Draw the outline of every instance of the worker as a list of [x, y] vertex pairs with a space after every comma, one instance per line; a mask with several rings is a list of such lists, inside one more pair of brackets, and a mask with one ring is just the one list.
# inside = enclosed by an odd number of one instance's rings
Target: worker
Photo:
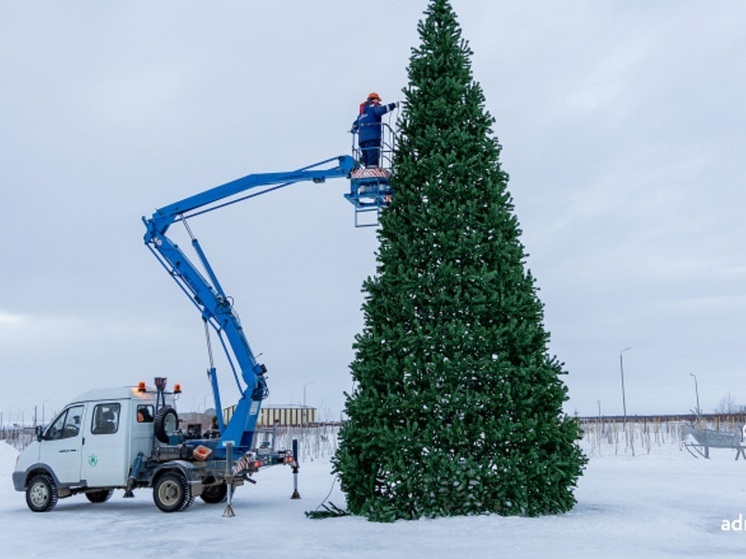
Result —
[[150, 407], [147, 405], [137, 405], [137, 423], [153, 423], [153, 416]]
[[362, 164], [366, 167], [378, 167], [379, 163], [382, 135], [381, 119], [383, 115], [397, 108], [398, 102], [390, 103], [386, 105], [382, 105], [380, 96], [375, 92], [371, 92], [368, 96], [366, 101], [360, 105], [359, 114], [354, 123], [351, 131], [358, 134], [358, 145], [361, 151], [362, 157]]

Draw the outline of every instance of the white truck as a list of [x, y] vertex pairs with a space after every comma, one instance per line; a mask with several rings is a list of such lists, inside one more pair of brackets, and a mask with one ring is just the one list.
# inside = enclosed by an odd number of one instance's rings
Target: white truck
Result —
[[125, 497], [133, 497], [133, 489], [152, 486], [155, 505], [164, 512], [176, 512], [188, 508], [198, 495], [207, 503], [218, 503], [226, 500], [229, 488], [251, 481], [250, 475], [262, 467], [281, 463], [296, 464], [290, 451], [275, 451], [267, 440], [262, 449], [250, 451], [234, 461], [229, 450], [219, 448], [210, 432], [203, 433], [193, 424], [186, 434], [180, 429], [174, 401], [174, 392], [165, 392], [165, 379], [157, 378], [155, 389], [145, 387], [143, 382], [137, 386], [89, 391], [76, 398], [63, 409], [45, 429], [38, 428], [36, 439], [19, 455], [13, 477], [15, 490], [25, 491], [28, 507], [35, 512], [52, 511], [59, 499], [82, 493], [93, 503], [106, 502], [116, 489], [125, 489]]

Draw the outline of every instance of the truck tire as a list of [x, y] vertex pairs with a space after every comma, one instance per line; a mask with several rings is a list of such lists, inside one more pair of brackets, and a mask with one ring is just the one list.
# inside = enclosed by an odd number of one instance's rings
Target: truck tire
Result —
[[169, 436], [178, 430], [178, 418], [176, 410], [170, 406], [164, 406], [156, 412], [154, 419], [154, 432], [157, 439], [163, 443], [169, 443]]
[[153, 493], [154, 502], [159, 509], [164, 512], [178, 512], [184, 510], [190, 506], [194, 499], [190, 487], [182, 473], [175, 471], [171, 471], [163, 474], [159, 477], [154, 486]]
[[104, 489], [102, 490], [94, 491], [85, 493], [86, 498], [92, 503], [103, 503], [109, 500], [114, 493], [114, 489]]
[[227, 485], [224, 483], [216, 485], [202, 487], [204, 488], [200, 496], [203, 501], [209, 504], [217, 504], [226, 501], [227, 497]]
[[29, 482], [26, 489], [26, 501], [30, 510], [34, 512], [49, 512], [56, 506], [58, 499], [58, 494], [56, 484], [50, 475], [46, 474], [36, 474]]

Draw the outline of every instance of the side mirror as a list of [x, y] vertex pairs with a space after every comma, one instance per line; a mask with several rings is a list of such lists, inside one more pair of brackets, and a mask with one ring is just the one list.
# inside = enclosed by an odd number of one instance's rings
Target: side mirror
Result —
[[43, 428], [40, 424], [35, 427], [35, 433], [37, 441], [41, 442], [43, 433]]

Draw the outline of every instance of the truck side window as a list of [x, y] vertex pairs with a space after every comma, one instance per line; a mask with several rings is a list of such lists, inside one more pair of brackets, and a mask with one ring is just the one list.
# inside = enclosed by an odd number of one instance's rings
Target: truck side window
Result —
[[83, 411], [83, 406], [75, 406], [63, 411], [49, 426], [44, 436], [44, 440], [58, 440], [76, 437], [80, 432], [80, 426], [82, 421]]
[[139, 404], [137, 407], [137, 423], [152, 423], [154, 420], [154, 411], [152, 405]]
[[105, 403], [103, 404], [97, 404], [94, 408], [92, 417], [91, 434], [112, 434], [118, 431], [120, 412], [120, 403]]

